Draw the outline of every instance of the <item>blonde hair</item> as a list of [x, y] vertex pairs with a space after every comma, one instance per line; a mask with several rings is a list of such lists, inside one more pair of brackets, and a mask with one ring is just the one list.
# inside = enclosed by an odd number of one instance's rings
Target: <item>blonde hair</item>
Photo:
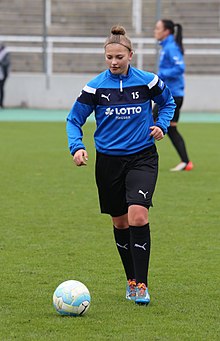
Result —
[[116, 25], [111, 28], [111, 32], [110, 36], [106, 39], [104, 46], [105, 49], [107, 45], [116, 43], [121, 45], [125, 47], [130, 51], [132, 51], [132, 45], [130, 40], [126, 34], [126, 32], [123, 26], [117, 25]]

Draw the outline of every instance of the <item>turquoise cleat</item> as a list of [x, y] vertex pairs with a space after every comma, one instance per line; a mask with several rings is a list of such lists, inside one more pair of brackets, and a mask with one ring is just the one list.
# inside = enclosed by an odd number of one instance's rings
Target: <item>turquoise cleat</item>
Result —
[[136, 296], [135, 303], [141, 305], [148, 305], [150, 302], [150, 296], [148, 290], [148, 289], [144, 283], [138, 283], [138, 285], [136, 287]]
[[133, 280], [129, 280], [127, 281], [126, 292], [126, 299], [130, 300], [135, 301], [136, 297], [136, 282], [133, 278]]

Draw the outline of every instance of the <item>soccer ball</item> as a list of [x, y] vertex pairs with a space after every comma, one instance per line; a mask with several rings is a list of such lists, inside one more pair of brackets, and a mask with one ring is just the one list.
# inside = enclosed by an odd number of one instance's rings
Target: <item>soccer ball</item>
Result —
[[69, 280], [60, 284], [56, 289], [53, 295], [53, 304], [58, 313], [62, 315], [73, 316], [82, 316], [87, 312], [90, 305], [91, 297], [88, 288], [82, 283], [78, 281], [74, 280]]

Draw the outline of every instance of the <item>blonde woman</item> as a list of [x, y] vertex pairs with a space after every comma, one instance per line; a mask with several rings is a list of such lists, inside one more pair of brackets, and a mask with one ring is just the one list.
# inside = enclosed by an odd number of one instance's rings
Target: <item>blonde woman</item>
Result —
[[[148, 270], [150, 254], [150, 232], [148, 214], [157, 179], [158, 167], [158, 156], [154, 140], [161, 140], [166, 132], [174, 113], [175, 105], [171, 93], [164, 83], [154, 74], [139, 70], [131, 66], [133, 51], [132, 45], [123, 27], [119, 26], [113, 26], [104, 46], [105, 57], [107, 69], [89, 82], [83, 89], [80, 95], [75, 102], [67, 118], [67, 131], [69, 147], [74, 163], [78, 166], [88, 165], [88, 154], [82, 140], [83, 134], [81, 129], [89, 115], [94, 111], [97, 127], [94, 135], [96, 151], [96, 177], [101, 213], [111, 215], [116, 245], [123, 264], [127, 280], [126, 293], [126, 298], [133, 301], [137, 304], [147, 305], [150, 301], [150, 296], [148, 290]], [[151, 100], [155, 101], [160, 108], [157, 123], [153, 123]]]

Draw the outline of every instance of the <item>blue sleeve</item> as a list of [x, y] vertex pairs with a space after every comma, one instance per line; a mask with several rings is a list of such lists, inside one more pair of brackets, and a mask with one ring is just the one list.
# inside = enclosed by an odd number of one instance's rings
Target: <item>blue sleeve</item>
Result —
[[169, 89], [161, 79], [158, 79], [158, 81], [156, 85], [151, 89], [152, 95], [152, 99], [158, 106], [158, 116], [155, 125], [159, 127], [163, 130], [164, 133], [167, 133], [167, 129], [170, 125], [170, 121], [172, 120], [176, 106], [172, 95], [170, 90]]
[[88, 117], [93, 111], [93, 106], [76, 101], [73, 106], [67, 118], [66, 130], [67, 132], [68, 142], [68, 146], [71, 154], [74, 155], [75, 152], [80, 149], [85, 149], [85, 147], [82, 141], [83, 136], [82, 127], [85, 123]]
[[181, 75], [184, 73], [185, 69], [185, 65], [183, 56], [179, 49], [180, 48], [169, 48], [171, 49], [165, 51], [165, 53], [166, 65], [160, 65], [160, 69], [158, 73], [158, 75], [162, 80], [166, 80], [166, 78], [176, 78], [176, 76]]

